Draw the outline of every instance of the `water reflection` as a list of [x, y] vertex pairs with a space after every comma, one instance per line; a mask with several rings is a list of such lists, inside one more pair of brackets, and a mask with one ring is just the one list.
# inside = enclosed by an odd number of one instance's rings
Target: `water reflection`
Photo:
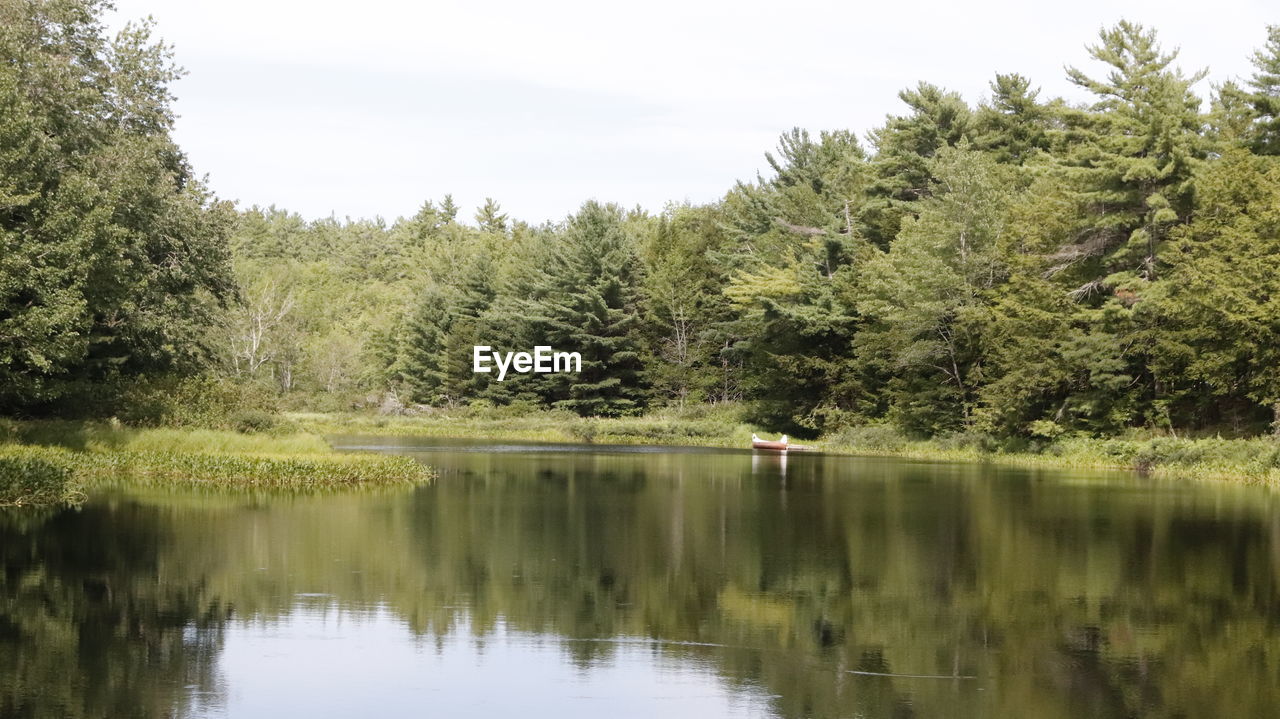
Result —
[[[1272, 494], [1264, 490], [921, 463], [696, 451], [664, 453], [505, 445], [502, 452], [433, 440], [425, 447], [399, 446], [442, 468], [441, 481], [409, 492], [265, 500], [139, 495], [100, 496], [78, 511], [0, 517], [0, 716], [261, 716], [302, 713], [407, 715], [598, 714], [701, 716], [1265, 716], [1280, 697], [1277, 636], [1280, 517]], [[348, 443], [384, 448], [398, 441], [360, 437]]]
[[288, 621], [265, 626], [233, 627], [228, 631], [223, 656], [223, 682], [235, 688], [224, 708], [229, 716], [362, 716], [376, 705], [378, 715], [417, 716], [428, 706], [432, 715], [455, 717], [497, 717], [539, 714], [538, 707], [553, 708], [556, 717], [769, 716], [771, 698], [757, 687], [725, 681], [713, 663], [676, 652], [667, 652], [641, 640], [618, 640], [609, 653], [586, 666], [570, 661], [569, 641], [554, 635], [528, 634], [501, 622], [482, 632], [463, 621], [449, 631], [411, 642], [412, 631], [392, 608], [382, 607], [354, 611], [306, 605], [295, 607]]

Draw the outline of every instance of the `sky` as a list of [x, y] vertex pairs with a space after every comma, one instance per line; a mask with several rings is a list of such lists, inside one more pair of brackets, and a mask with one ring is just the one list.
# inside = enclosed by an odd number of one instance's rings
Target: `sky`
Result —
[[1280, 24], [1280, 9], [1254, 0], [1035, 3], [1026, 0], [875, 2], [649, 0], [643, 3], [561, 0], [290, 2], [274, 0], [117, 0], [110, 26], [149, 16], [188, 74], [176, 84], [177, 140], [217, 194], [244, 207], [274, 205], [309, 217], [409, 217], [425, 202], [451, 192], [467, 217], [490, 196], [511, 216], [534, 223], [561, 219], [590, 198], [659, 211], [667, 202], [713, 202], [735, 183], [767, 170], [764, 154], [791, 127], [869, 131], [903, 109], [896, 92], [925, 79], [979, 102], [996, 72], [1021, 72], [1050, 95], [1083, 102], [1087, 97], [1065, 80], [1065, 64], [1102, 76], [1086, 51], [1101, 27], [1126, 19], [1156, 28], [1166, 49], [1181, 48], [1179, 63], [1187, 73], [1207, 66], [1211, 74], [1199, 88], [1252, 73], [1248, 58], [1264, 42], [1266, 24]]

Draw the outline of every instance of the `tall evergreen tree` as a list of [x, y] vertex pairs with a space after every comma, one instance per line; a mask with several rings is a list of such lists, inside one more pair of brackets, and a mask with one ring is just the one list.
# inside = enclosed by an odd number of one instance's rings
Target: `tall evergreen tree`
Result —
[[1227, 81], [1213, 89], [1210, 110], [1207, 116], [1207, 133], [1213, 152], [1220, 154], [1236, 147], [1247, 146], [1253, 142], [1255, 136], [1257, 115], [1251, 94], [1234, 81]]
[[1251, 58], [1256, 70], [1248, 83], [1252, 93], [1249, 99], [1256, 115], [1251, 134], [1251, 149], [1258, 155], [1280, 155], [1280, 25], [1269, 25], [1267, 29], [1267, 40], [1263, 49], [1255, 52]]
[[1101, 43], [1089, 47], [1090, 56], [1111, 68], [1104, 79], [1095, 79], [1075, 67], [1068, 68], [1068, 79], [1100, 98], [1088, 111], [1070, 114], [1067, 119], [1080, 140], [1072, 142], [1063, 161], [1073, 170], [1082, 194], [1082, 205], [1095, 213], [1076, 244], [1064, 248], [1059, 258], [1064, 265], [1083, 265], [1085, 279], [1113, 289], [1122, 285], [1135, 292], [1132, 279], [1154, 280], [1159, 273], [1159, 249], [1172, 227], [1190, 215], [1195, 168], [1205, 155], [1198, 98], [1190, 88], [1206, 75], [1203, 70], [1188, 77], [1172, 65], [1178, 52], [1164, 53], [1158, 44], [1155, 32], [1123, 20], [1118, 26], [1100, 32]]
[[1153, 32], [1139, 25], [1123, 22], [1100, 33], [1101, 43], [1088, 47], [1091, 57], [1111, 68], [1104, 79], [1096, 79], [1075, 68], [1068, 68], [1069, 80], [1099, 96], [1092, 108], [1066, 114], [1067, 133], [1061, 163], [1077, 193], [1074, 215], [1080, 219], [1070, 241], [1051, 255], [1048, 271], [1078, 303], [1081, 321], [1072, 346], [1063, 349], [1089, 378], [1076, 386], [1067, 402], [1109, 430], [1128, 424], [1168, 424], [1165, 380], [1152, 374], [1148, 356], [1160, 328], [1147, 325], [1133, 307], [1156, 294], [1162, 266], [1161, 250], [1174, 228], [1187, 220], [1192, 210], [1195, 171], [1208, 153], [1198, 99], [1190, 88], [1204, 76], [1204, 71], [1186, 77], [1173, 63], [1178, 53], [1164, 53]]
[[849, 290], [851, 266], [866, 247], [856, 220], [863, 205], [867, 172], [863, 154], [855, 139], [846, 133], [822, 133], [817, 140], [795, 130], [781, 139], [778, 156], [769, 156], [777, 175], [752, 185], [740, 184], [723, 201], [726, 229], [734, 241], [716, 259], [731, 272], [724, 290], [738, 316], [719, 327], [726, 340], [725, 359], [743, 364], [743, 392], [751, 398], [752, 418], [778, 430], [813, 435], [832, 418], [848, 413], [862, 395], [849, 358], [855, 322]]
[[870, 133], [875, 149], [874, 178], [868, 189], [869, 200], [860, 210], [859, 217], [865, 237], [877, 246], [885, 249], [897, 232], [903, 217], [911, 212], [911, 203], [926, 196], [930, 192], [932, 178], [928, 171], [928, 161], [940, 148], [957, 145], [970, 136], [972, 128], [972, 111], [959, 95], [922, 81], [916, 88], [901, 91], [898, 96], [912, 110], [907, 116], [890, 116], [885, 126]]
[[1191, 402], [1183, 411], [1199, 415], [1216, 415], [1235, 398], [1246, 399], [1271, 419], [1275, 432], [1280, 433], [1280, 266], [1280, 160], [1234, 150], [1206, 169], [1199, 181], [1198, 211], [1194, 221], [1179, 231], [1172, 245], [1169, 278], [1146, 311], [1158, 316], [1164, 327], [1154, 352], [1154, 363], [1159, 374], [1178, 379], [1185, 399]]
[[1029, 79], [1017, 74], [1000, 74], [990, 85], [992, 95], [989, 101], [981, 106], [975, 114], [973, 122], [973, 148], [991, 153], [998, 162], [1020, 164], [1025, 162], [1037, 152], [1047, 150], [1055, 112], [1053, 108], [1038, 102], [1039, 89], [1032, 89]]
[[1012, 173], [978, 152], [943, 149], [930, 162], [929, 172], [939, 180], [928, 198], [919, 202], [919, 216], [908, 219], [887, 253], [877, 253], [860, 275], [858, 311], [867, 321], [855, 342], [860, 359], [892, 378], [886, 387], [893, 419], [906, 428], [920, 434], [934, 434], [972, 424], [982, 381], [982, 345], [991, 290], [1004, 281], [1008, 271], [1001, 256], [1014, 189]]
[[485, 204], [478, 209], [475, 218], [477, 225], [481, 231], [497, 234], [504, 234], [508, 229], [508, 216], [501, 212], [500, 204], [491, 198], [485, 198]]
[[[538, 375], [516, 378], [519, 391], [533, 394], [546, 404], [588, 416], [610, 416], [633, 413], [643, 408], [648, 393], [642, 372], [637, 241], [626, 229], [623, 212], [617, 206], [588, 201], [566, 223], [561, 234], [553, 239], [527, 283], [512, 288], [510, 294], [521, 299], [505, 308], [506, 317], [493, 318], [496, 324], [519, 328], [514, 335], [530, 343], [550, 346], [554, 351], [581, 353], [581, 372]], [[504, 348], [510, 351], [532, 349], [532, 345]]]
[[642, 283], [647, 335], [650, 346], [647, 361], [649, 379], [657, 397], [677, 402], [726, 400], [725, 386], [737, 384], [736, 373], [718, 353], [723, 344], [717, 327], [728, 320], [728, 302], [720, 290], [725, 277], [711, 255], [723, 249], [728, 239], [720, 226], [721, 215], [715, 206], [701, 207], [680, 206], [671, 208], [659, 218], [656, 226], [643, 242], [640, 255], [644, 268]]

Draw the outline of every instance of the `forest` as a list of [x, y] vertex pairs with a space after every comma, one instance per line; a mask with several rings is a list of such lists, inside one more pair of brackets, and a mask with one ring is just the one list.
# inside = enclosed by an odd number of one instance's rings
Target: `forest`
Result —
[[[1205, 70], [1183, 70], [1152, 29], [1122, 20], [1067, 59], [1067, 78], [1093, 99], [1082, 104], [1042, 95], [1033, 78], [999, 73], [978, 103], [925, 81], [899, 92], [899, 108], [876, 129], [788, 130], [765, 156], [769, 172], [735, 184], [711, 204], [670, 204], [658, 213], [589, 199], [563, 221], [534, 224], [509, 217], [492, 198], [470, 216], [447, 194], [396, 220], [307, 218], [277, 207], [240, 208], [213, 195], [173, 138], [178, 64], [145, 21], [109, 37], [100, 0], [2, 0], [0, 9], [0, 415], [15, 417], [117, 417], [136, 424], [195, 421], [208, 403], [224, 402], [242, 413], [290, 410], [408, 413], [468, 407], [520, 412], [555, 409], [590, 417], [629, 416], [671, 406], [733, 405], [756, 425], [806, 438], [871, 425], [922, 438], [962, 434], [1028, 442], [1149, 431], [1179, 436], [1250, 436], [1280, 430], [1280, 26], [1268, 27], [1250, 77], [1205, 88]], [[497, 378], [470, 368], [474, 344], [509, 352], [541, 345], [582, 353], [582, 372]]]

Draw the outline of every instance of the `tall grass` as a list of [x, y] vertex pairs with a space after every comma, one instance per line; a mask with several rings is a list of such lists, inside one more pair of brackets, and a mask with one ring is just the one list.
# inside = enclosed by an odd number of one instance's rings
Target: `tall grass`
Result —
[[279, 454], [326, 454], [334, 451], [320, 436], [299, 432], [281, 435], [244, 433], [226, 430], [165, 428], [137, 428], [111, 422], [34, 421], [7, 424], [10, 441], [31, 445], [55, 446], [87, 451], [141, 451]]
[[325, 434], [370, 434], [394, 436], [448, 437], [609, 444], [664, 444], [693, 446], [748, 447], [753, 429], [740, 420], [741, 409], [735, 405], [715, 406], [698, 405], [683, 409], [664, 409], [639, 417], [605, 418], [586, 418], [564, 411], [527, 411], [515, 414], [500, 409], [466, 408], [442, 410], [415, 416], [383, 417], [355, 414], [336, 415], [332, 414], [298, 413], [288, 415], [293, 422], [310, 431]]
[[0, 446], [0, 506], [26, 506], [75, 502], [83, 496], [80, 490], [80, 480], [75, 471], [75, 462], [70, 452], [40, 447]]
[[242, 454], [211, 454], [140, 451], [114, 451], [101, 453], [88, 453], [80, 471], [86, 479], [98, 483], [124, 484], [151, 487], [179, 485], [225, 489], [258, 489], [301, 491], [331, 490], [369, 485], [385, 486], [417, 484], [432, 479], [431, 470], [407, 457], [372, 455], [284, 456], [262, 456]]
[[1123, 469], [1161, 477], [1183, 477], [1274, 485], [1280, 485], [1280, 441], [1273, 437], [1247, 439], [1148, 437], [1096, 438], [1076, 436], [1038, 442], [1001, 442], [987, 435], [964, 433], [924, 440], [911, 440], [888, 426], [875, 425], [851, 428], [824, 439], [822, 448], [830, 452], [947, 461], [991, 461], [1013, 464], [1070, 468]]
[[81, 488], [107, 484], [155, 487], [186, 487], [303, 492], [366, 486], [395, 486], [429, 481], [433, 471], [409, 458], [366, 454], [337, 454], [320, 436], [298, 432], [286, 435], [250, 434], [224, 430], [127, 427], [117, 422], [89, 423], [62, 421], [0, 422], [0, 504], [49, 504], [81, 498]]

